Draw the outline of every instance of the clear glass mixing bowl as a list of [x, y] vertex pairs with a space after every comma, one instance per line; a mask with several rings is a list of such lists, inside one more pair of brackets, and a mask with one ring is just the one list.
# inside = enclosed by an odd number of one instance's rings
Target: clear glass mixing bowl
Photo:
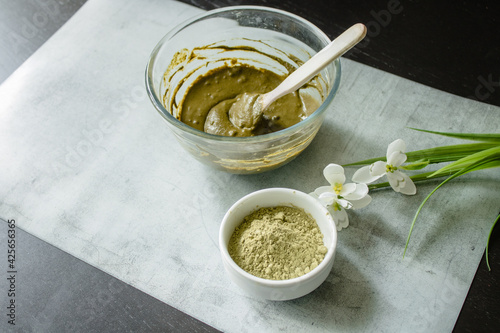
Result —
[[169, 32], [157, 45], [152, 52], [146, 70], [146, 88], [153, 105], [166, 121], [180, 144], [198, 160], [213, 167], [233, 173], [247, 174], [264, 172], [279, 167], [290, 161], [303, 151], [312, 141], [323, 122], [324, 116], [339, 87], [341, 72], [339, 60], [332, 62], [315, 78], [318, 90], [308, 92], [321, 101], [320, 107], [311, 115], [295, 125], [277, 132], [251, 137], [228, 137], [209, 134], [193, 128], [180, 121], [179, 106], [186, 91], [196, 78], [210, 70], [227, 65], [230, 59], [237, 59], [241, 63], [273, 71], [285, 75], [288, 67], [296, 68], [329, 43], [329, 38], [318, 28], [311, 23], [300, 17], [284, 11], [260, 6], [232, 6], [206, 12], [179, 25]]

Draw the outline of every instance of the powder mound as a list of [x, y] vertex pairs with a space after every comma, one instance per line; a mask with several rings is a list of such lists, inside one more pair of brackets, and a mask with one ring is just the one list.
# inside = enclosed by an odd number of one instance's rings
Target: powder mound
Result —
[[323, 236], [315, 220], [302, 209], [294, 207], [279, 206], [262, 208], [247, 216], [240, 225], [236, 228], [229, 241], [229, 253], [236, 264], [249, 273], [258, 277], [274, 280], [284, 280], [294, 278], [305, 274], [317, 267], [324, 258], [327, 250], [323, 243]]

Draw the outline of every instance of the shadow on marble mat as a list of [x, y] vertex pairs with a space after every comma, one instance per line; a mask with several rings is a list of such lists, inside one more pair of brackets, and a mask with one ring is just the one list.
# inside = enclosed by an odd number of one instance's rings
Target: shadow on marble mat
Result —
[[304, 327], [313, 327], [334, 328], [340, 331], [350, 331], [363, 328], [371, 321], [375, 311], [374, 307], [375, 305], [374, 292], [370, 284], [369, 280], [365, 278], [354, 262], [348, 260], [342, 249], [338, 249], [333, 270], [325, 282], [317, 289], [310, 294], [298, 299], [286, 302], [268, 302], [273, 307], [279, 307], [281, 313], [292, 321], [300, 321]]

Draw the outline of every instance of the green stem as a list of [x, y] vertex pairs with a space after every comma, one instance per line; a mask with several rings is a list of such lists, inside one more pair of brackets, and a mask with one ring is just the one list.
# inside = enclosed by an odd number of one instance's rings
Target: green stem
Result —
[[409, 127], [409, 128], [417, 131], [446, 136], [455, 138], [468, 140], [483, 141], [500, 142], [500, 134], [498, 133], [481, 134], [477, 133], [460, 133], [442, 132], [420, 129]]

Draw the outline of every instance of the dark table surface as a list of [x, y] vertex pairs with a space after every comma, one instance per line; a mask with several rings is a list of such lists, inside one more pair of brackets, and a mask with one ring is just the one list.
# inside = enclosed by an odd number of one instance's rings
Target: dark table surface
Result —
[[[306, 1], [265, 0], [257, 1], [222, 0], [183, 0], [200, 8], [209, 9], [230, 5], [251, 4], [280, 8], [299, 15], [311, 21], [333, 38], [354, 23], [361, 22], [368, 26], [368, 37], [355, 49], [350, 51], [345, 57], [447, 92], [489, 104], [500, 106], [500, 7], [498, 1], [399, 1], [395, 0], [345, 1], [312, 0]], [[149, 296], [25, 232], [18, 228], [16, 238], [18, 245], [18, 269], [16, 327], [9, 325], [3, 312], [0, 321], [0, 331], [7, 329], [22, 332], [99, 332], [182, 331], [211, 332], [215, 329]], [[18, 67], [84, 4], [86, 0], [0, 0], [0, 83]], [[455, 332], [497, 332], [500, 325], [500, 287], [498, 283], [500, 276], [500, 257], [499, 232], [497, 227], [491, 240], [489, 257], [492, 271], [488, 271], [484, 255], [455, 326]], [[7, 244], [7, 223], [0, 223], [0, 244]], [[0, 283], [2, 300], [6, 299], [7, 281]], [[4, 221], [11, 217], [0, 216]]]

